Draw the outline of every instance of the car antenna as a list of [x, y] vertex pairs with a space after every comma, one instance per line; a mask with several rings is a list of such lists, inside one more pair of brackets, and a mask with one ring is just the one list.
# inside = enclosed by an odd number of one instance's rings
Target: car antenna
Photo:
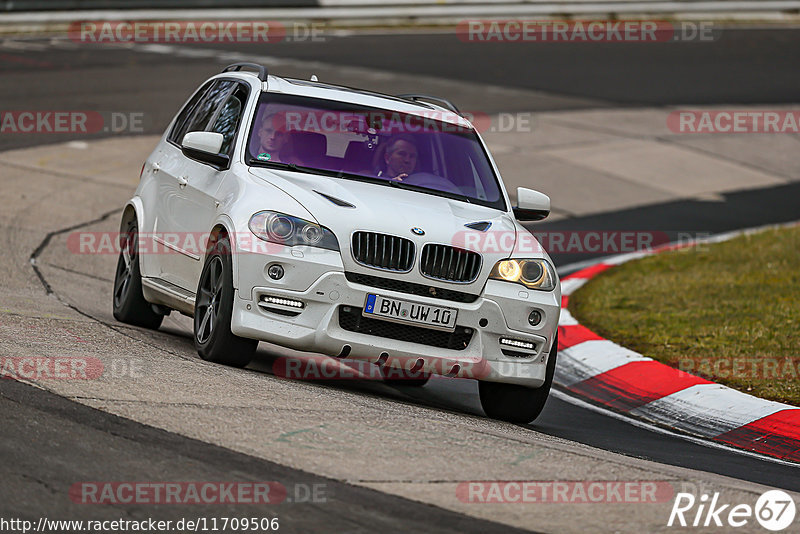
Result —
[[314, 82], [318, 82], [319, 81], [317, 76], [315, 75], [317, 74], [312, 74], [310, 80], [310, 81]]

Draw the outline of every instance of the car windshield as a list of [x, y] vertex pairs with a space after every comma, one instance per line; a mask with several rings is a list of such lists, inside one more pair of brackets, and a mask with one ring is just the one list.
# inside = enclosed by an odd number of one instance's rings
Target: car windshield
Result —
[[487, 155], [473, 129], [464, 122], [453, 124], [453, 119], [462, 120], [452, 112], [433, 111], [411, 114], [327, 100], [299, 96], [263, 93], [250, 131], [247, 160], [251, 165], [282, 166], [343, 178], [360, 179], [383, 185], [393, 185], [504, 210], [506, 206], [498, 181]]

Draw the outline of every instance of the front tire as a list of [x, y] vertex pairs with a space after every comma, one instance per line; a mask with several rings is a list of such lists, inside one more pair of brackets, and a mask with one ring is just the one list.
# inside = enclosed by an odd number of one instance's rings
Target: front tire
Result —
[[209, 254], [201, 274], [195, 301], [194, 320], [194, 342], [198, 353], [204, 360], [240, 368], [251, 362], [259, 341], [238, 337], [231, 332], [231, 324], [234, 294], [230, 242], [224, 237], [218, 240]]
[[151, 329], [158, 329], [163, 320], [163, 315], [155, 312], [151, 304], [145, 300], [143, 296], [139, 261], [138, 236], [138, 227], [136, 219], [128, 223], [125, 233], [121, 237], [121, 249], [117, 264], [113, 292], [113, 315], [118, 321]]
[[547, 401], [552, 384], [556, 365], [558, 341], [556, 336], [553, 342], [546, 369], [545, 383], [538, 388], [530, 388], [514, 384], [479, 381], [479, 391], [481, 404], [487, 416], [491, 418], [521, 424], [531, 423], [540, 415]]

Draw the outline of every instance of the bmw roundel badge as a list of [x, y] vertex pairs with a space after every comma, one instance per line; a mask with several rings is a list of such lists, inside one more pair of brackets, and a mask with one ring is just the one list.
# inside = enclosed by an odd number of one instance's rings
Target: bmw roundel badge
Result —
[[415, 227], [411, 229], [412, 233], [419, 236], [425, 235], [425, 231], [418, 227]]

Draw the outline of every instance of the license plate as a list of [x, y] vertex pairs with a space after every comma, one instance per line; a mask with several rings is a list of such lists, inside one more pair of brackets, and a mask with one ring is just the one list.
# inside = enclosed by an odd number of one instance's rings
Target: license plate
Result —
[[423, 304], [393, 298], [389, 298], [374, 294], [368, 294], [362, 315], [399, 322], [420, 325], [441, 330], [454, 331], [456, 325], [457, 309]]

